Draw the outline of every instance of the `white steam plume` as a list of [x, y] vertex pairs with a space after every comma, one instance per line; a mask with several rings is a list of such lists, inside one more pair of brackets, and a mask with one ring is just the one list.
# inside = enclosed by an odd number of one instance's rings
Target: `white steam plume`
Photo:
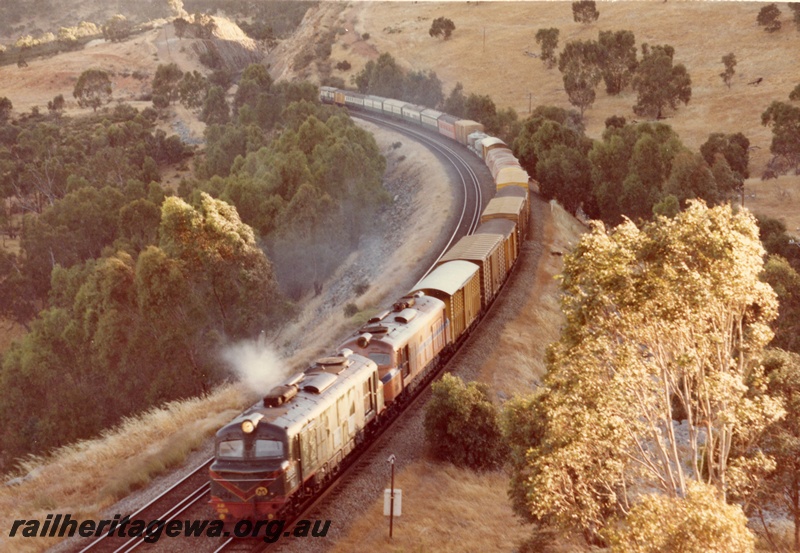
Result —
[[250, 389], [259, 394], [264, 395], [275, 385], [285, 378], [285, 367], [279, 355], [264, 343], [263, 339], [242, 341], [225, 347], [220, 354], [222, 358], [239, 378], [241, 382], [245, 383]]

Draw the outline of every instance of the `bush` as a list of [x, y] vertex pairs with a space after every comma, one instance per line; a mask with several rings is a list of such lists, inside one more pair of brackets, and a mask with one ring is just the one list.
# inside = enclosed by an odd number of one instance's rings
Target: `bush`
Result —
[[356, 304], [352, 303], [348, 303], [344, 308], [344, 312], [345, 316], [349, 318], [355, 315], [359, 312], [359, 309]]
[[433, 396], [426, 407], [424, 426], [428, 445], [434, 457], [439, 460], [451, 462], [455, 465], [480, 470], [494, 469], [502, 465], [506, 455], [506, 448], [502, 440], [497, 409], [491, 401], [488, 388], [485, 384], [474, 382], [466, 384], [459, 378], [448, 373], [432, 385]]
[[368, 33], [363, 33], [362, 38], [365, 41], [370, 39], [370, 34]]
[[630, 511], [621, 529], [610, 531], [613, 552], [621, 551], [635, 553], [666, 553], [678, 551], [686, 553], [704, 553], [712, 551], [741, 552], [752, 552], [754, 548], [754, 537], [747, 527], [747, 520], [739, 505], [730, 505], [720, 498], [714, 488], [701, 482], [692, 482], [686, 498], [671, 498], [661, 495], [647, 495]]
[[348, 60], [344, 60], [344, 61], [339, 62], [336, 64], [336, 68], [341, 71], [346, 71], [350, 70], [352, 66], [351, 65]]

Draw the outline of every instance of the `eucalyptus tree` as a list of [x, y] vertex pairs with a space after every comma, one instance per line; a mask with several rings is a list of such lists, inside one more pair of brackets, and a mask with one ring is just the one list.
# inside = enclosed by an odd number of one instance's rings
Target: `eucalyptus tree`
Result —
[[[762, 370], [754, 360], [773, 336], [768, 326], [778, 310], [774, 291], [758, 278], [763, 270], [763, 250], [754, 218], [747, 212], [734, 213], [730, 206], [707, 207], [697, 200], [673, 218], [659, 217], [639, 228], [628, 220], [609, 232], [598, 222], [564, 261], [562, 309], [567, 317], [560, 339], [551, 347], [540, 410], [544, 413], [545, 429], [527, 457], [527, 477], [522, 482], [528, 511], [533, 518], [565, 528], [578, 528], [591, 540], [599, 539], [610, 520], [631, 511], [644, 492], [656, 490], [667, 498], [686, 498], [695, 480], [713, 486], [723, 499], [750, 466], [741, 466], [731, 455], [732, 445], [755, 442], [767, 426], [784, 415], [779, 402], [759, 388], [758, 401], [751, 400]], [[676, 420], [686, 421], [680, 431]]]

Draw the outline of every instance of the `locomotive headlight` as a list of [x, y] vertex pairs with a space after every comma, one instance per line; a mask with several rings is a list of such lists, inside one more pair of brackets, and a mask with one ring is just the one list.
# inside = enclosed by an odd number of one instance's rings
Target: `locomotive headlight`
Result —
[[246, 434], [252, 433], [255, 429], [259, 421], [263, 418], [263, 414], [259, 413], [254, 413], [243, 421], [241, 425], [241, 430]]

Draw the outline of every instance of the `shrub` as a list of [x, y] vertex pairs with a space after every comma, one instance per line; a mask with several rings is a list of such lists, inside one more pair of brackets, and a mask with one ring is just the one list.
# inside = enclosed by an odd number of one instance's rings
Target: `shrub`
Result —
[[344, 308], [344, 312], [345, 316], [349, 318], [355, 315], [359, 312], [359, 309], [356, 304], [352, 303], [348, 303]]
[[459, 378], [448, 373], [432, 385], [433, 395], [426, 408], [424, 425], [427, 443], [434, 457], [439, 460], [451, 462], [455, 465], [480, 470], [494, 469], [501, 466], [506, 456], [506, 447], [502, 441], [497, 409], [491, 401], [488, 388], [485, 384], [474, 382], [466, 384]]

